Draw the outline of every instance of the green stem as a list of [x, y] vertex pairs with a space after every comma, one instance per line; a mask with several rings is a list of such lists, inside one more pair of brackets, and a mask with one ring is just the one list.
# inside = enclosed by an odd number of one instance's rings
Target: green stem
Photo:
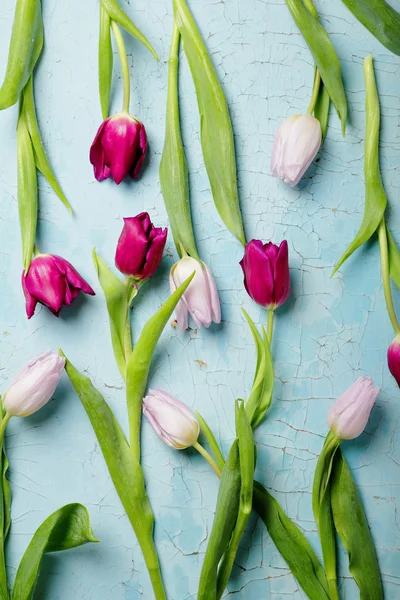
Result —
[[318, 98], [320, 88], [321, 80], [321, 76], [319, 71], [316, 67], [315, 72], [313, 88], [312, 96], [310, 102], [307, 112], [307, 113], [311, 115], [314, 111]]
[[388, 244], [385, 220], [383, 217], [378, 227], [378, 236], [380, 249], [381, 263], [382, 279], [385, 298], [388, 313], [394, 330], [396, 335], [400, 335], [400, 326], [396, 316], [391, 289], [389, 263]]
[[8, 413], [6, 413], [3, 418], [0, 424], [0, 448], [2, 448], [3, 442], [4, 440], [5, 430], [8, 423], [11, 418], [11, 414], [10, 416]]
[[271, 346], [272, 343], [273, 329], [275, 312], [274, 309], [269, 309], [268, 311], [267, 324], [267, 334], [270, 346]]
[[[5, 559], [5, 531], [1, 529], [0, 534], [0, 600], [9, 600], [9, 595], [7, 583], [7, 575]], [[2, 463], [4, 455], [3, 452], [3, 444], [6, 427], [11, 417], [7, 412], [0, 423], [0, 455], [1, 475], [3, 478], [3, 467]], [[5, 517], [4, 492], [2, 482], [0, 482], [1, 499], [2, 507], [1, 507], [3, 527], [4, 527]]]
[[330, 599], [333, 600], [340, 600], [340, 599], [337, 587], [337, 580], [335, 579], [329, 579], [328, 577], [328, 584], [330, 595]]
[[195, 448], [207, 461], [213, 469], [218, 477], [219, 478], [221, 478], [222, 472], [221, 470], [215, 461], [212, 457], [201, 445], [201, 444], [196, 441], [194, 445], [193, 443], [193, 448]]
[[140, 544], [151, 581], [154, 593], [155, 600], [167, 600], [167, 598], [163, 582], [157, 553], [153, 540], [150, 536], [147, 540], [142, 540]]
[[317, 19], [318, 19], [318, 13], [314, 5], [312, 0], [304, 0], [304, 3], [306, 7], [313, 16]]
[[129, 114], [130, 96], [130, 77], [129, 68], [126, 50], [125, 45], [121, 31], [119, 25], [112, 19], [111, 25], [114, 35], [120, 60], [121, 66], [124, 90], [123, 102], [123, 106], [122, 111]]

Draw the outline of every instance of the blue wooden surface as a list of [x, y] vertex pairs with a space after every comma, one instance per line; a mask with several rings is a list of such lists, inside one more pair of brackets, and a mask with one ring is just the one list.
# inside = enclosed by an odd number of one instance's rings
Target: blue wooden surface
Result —
[[[400, 59], [384, 49], [352, 16], [340, 1], [319, 0], [316, 4], [341, 60], [350, 113], [347, 137], [343, 140], [337, 116], [332, 113], [327, 138], [317, 161], [300, 186], [292, 190], [268, 174], [274, 132], [283, 118], [307, 109], [313, 74], [312, 58], [282, 1], [238, 0], [190, 3], [226, 90], [235, 129], [241, 200], [248, 237], [289, 241], [293, 292], [287, 305], [277, 313], [274, 347], [276, 362], [276, 387], [269, 417], [257, 431], [258, 474], [319, 552], [318, 538], [311, 510], [311, 479], [327, 428], [325, 418], [331, 403], [357, 377], [368, 372], [383, 389], [365, 434], [343, 448], [358, 482], [378, 551], [387, 600], [399, 598], [400, 393], [386, 366], [386, 349], [393, 336], [384, 305], [376, 243], [359, 252], [330, 280], [332, 267], [357, 230], [364, 209], [363, 144], [365, 121], [362, 61], [373, 52], [382, 109], [381, 166], [390, 204], [389, 221], [400, 241]], [[127, 36], [132, 85], [132, 112], [146, 124], [150, 143], [150, 162], [139, 182], [96, 183], [88, 159], [89, 146], [101, 120], [97, 88], [98, 1], [43, 2], [47, 46], [35, 74], [37, 111], [46, 149], [76, 214], [72, 220], [46, 183], [40, 178], [40, 250], [58, 253], [71, 261], [97, 290], [95, 299], [80, 299], [57, 320], [43, 308], [28, 323], [20, 286], [21, 264], [16, 195], [16, 107], [0, 114], [0, 388], [32, 355], [60, 345], [79, 369], [87, 371], [126, 427], [124, 390], [112, 353], [105, 305], [90, 257], [93, 245], [111, 266], [123, 218], [147, 209], [158, 226], [168, 224], [157, 173], [163, 144], [168, 50], [172, 25], [171, 0], [136, 0], [125, 8], [152, 41], [162, 60], [158, 64], [144, 48]], [[100, 544], [45, 558], [36, 597], [48, 600], [103, 600], [152, 598], [141, 554], [115, 492], [87, 417], [65, 377], [53, 401], [36, 416], [10, 422], [7, 439], [13, 495], [11, 540], [8, 546], [8, 565], [11, 582], [21, 555], [40, 521], [62, 504], [77, 500], [87, 505]], [[200, 150], [198, 113], [190, 73], [183, 57], [181, 69], [181, 96], [185, 141], [189, 161], [194, 223], [202, 257], [213, 268], [222, 302], [223, 324], [183, 335], [168, 327], [157, 350], [150, 378], [151, 387], [162, 387], [201, 412], [212, 426], [226, 449], [233, 439], [234, 399], [249, 393], [255, 360], [253, 342], [240, 310], [243, 305], [259, 324], [266, 316], [245, 294], [240, 266], [241, 247], [224, 228], [214, 208]], [[192, 452], [177, 452], [163, 446], [145, 423], [143, 439], [143, 460], [149, 493], [157, 520], [156, 537], [170, 600], [194, 599], [215, 505], [218, 481], [203, 460]], [[228, 589], [239, 600], [305, 598], [265, 531], [252, 517]], [[168, 294], [168, 271], [176, 256], [171, 237], [159, 273], [141, 293], [133, 315], [134, 337]], [[0, 76], [4, 73], [15, 0], [3, 0], [0, 10]], [[348, 574], [346, 555], [341, 551], [341, 596], [347, 600], [358, 598], [357, 588]], [[113, 110], [120, 110], [121, 78], [116, 58]]]

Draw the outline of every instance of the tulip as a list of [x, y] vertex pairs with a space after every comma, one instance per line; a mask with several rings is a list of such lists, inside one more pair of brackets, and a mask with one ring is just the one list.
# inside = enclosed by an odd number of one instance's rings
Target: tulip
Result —
[[65, 365], [65, 359], [58, 354], [50, 351], [46, 351], [29, 362], [24, 368], [11, 382], [7, 388], [3, 397], [3, 406], [9, 416], [17, 416], [22, 417], [27, 416], [37, 411], [45, 405], [53, 395], [60, 379]]
[[396, 336], [392, 343], [389, 347], [387, 355], [389, 369], [392, 375], [395, 379], [398, 385], [400, 386], [400, 336]]
[[200, 431], [200, 426], [196, 417], [192, 411], [184, 404], [177, 399], [162, 390], [149, 390], [149, 394], [143, 399], [143, 412], [160, 439], [169, 446], [178, 449], [184, 449], [196, 444]]
[[154, 274], [160, 263], [165, 245], [168, 231], [167, 229], [158, 228], [153, 225], [147, 212], [143, 212], [136, 216], [129, 218], [124, 218], [124, 227], [118, 242], [116, 253], [115, 262], [118, 269], [123, 273], [139, 280], [144, 280], [149, 278]]
[[195, 270], [195, 275], [189, 286], [176, 307], [176, 316], [179, 328], [183, 331], [188, 328], [188, 316], [191, 315], [199, 329], [203, 325], [208, 328], [212, 322], [220, 323], [221, 319], [221, 312], [218, 294], [215, 282], [212, 273], [205, 263], [201, 263], [190, 256], [185, 256], [172, 266], [170, 273], [170, 288], [172, 294]]
[[299, 182], [315, 157], [320, 147], [322, 139], [322, 135], [320, 123], [316, 118], [309, 114], [303, 115], [295, 115], [285, 120], [278, 129], [275, 135], [271, 160], [271, 174], [281, 179], [286, 183], [293, 187]]
[[371, 411], [380, 390], [380, 387], [375, 387], [371, 376], [363, 376], [358, 379], [339, 397], [331, 408], [328, 415], [327, 422], [332, 432], [340, 438], [348, 440], [358, 437], [364, 430], [368, 421]]
[[244, 275], [244, 284], [248, 293], [253, 300], [268, 310], [277, 308], [283, 304], [287, 300], [290, 290], [290, 275], [288, 261], [288, 246], [286, 240], [282, 241], [279, 247], [271, 242], [264, 244], [259, 240], [253, 239], [246, 245], [244, 257], [240, 262]]
[[78, 295], [80, 290], [89, 295], [96, 295], [93, 290], [68, 261], [56, 255], [40, 254], [32, 260], [28, 273], [22, 273], [22, 284], [26, 302], [26, 313], [29, 320], [32, 317], [38, 302], [46, 306], [57, 318], [63, 305], [70, 305]]
[[90, 150], [90, 161], [94, 168], [95, 178], [99, 181], [106, 179], [111, 175], [116, 184], [120, 184], [123, 179], [129, 175], [134, 179], [138, 178], [145, 158], [147, 147], [147, 138], [144, 125], [127, 113], [123, 112], [106, 119], [99, 128]]

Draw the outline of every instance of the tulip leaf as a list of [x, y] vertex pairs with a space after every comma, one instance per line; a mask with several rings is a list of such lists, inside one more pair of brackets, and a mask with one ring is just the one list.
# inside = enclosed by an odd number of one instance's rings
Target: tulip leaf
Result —
[[207, 441], [210, 447], [211, 451], [215, 458], [219, 468], [222, 469], [225, 463], [222, 453], [219, 447], [215, 437], [212, 431], [202, 416], [196, 411], [195, 412], [196, 416], [200, 424], [201, 430]]
[[0, 89], [0, 110], [8, 108], [17, 102], [22, 91], [29, 79], [39, 56], [43, 45], [43, 26], [40, 0], [17, 0], [11, 36], [6, 73], [3, 83]]
[[345, 132], [347, 115], [347, 105], [345, 93], [342, 80], [340, 63], [334, 48], [325, 30], [318, 20], [306, 7], [303, 0], [285, 0], [295, 22], [303, 36], [312, 54], [317, 67], [319, 69], [323, 82], [340, 118], [342, 126], [343, 136]]
[[113, 68], [113, 52], [111, 38], [111, 19], [109, 15], [104, 9], [102, 5], [100, 5], [100, 20], [99, 43], [98, 59], [99, 77], [99, 90], [102, 115], [104, 121], [109, 115], [109, 110], [111, 89]]
[[330, 104], [330, 98], [327, 89], [321, 80], [318, 96], [316, 104], [314, 108], [314, 116], [320, 121], [322, 135], [322, 139], [324, 139], [326, 135], [328, 125]]
[[240, 465], [238, 440], [235, 440], [232, 446], [222, 472], [219, 488], [216, 509], [212, 529], [209, 538], [200, 577], [197, 600], [211, 600], [216, 598], [217, 590], [217, 576], [218, 566], [222, 557], [228, 546], [237, 520], [239, 508], [241, 484]]
[[379, 162], [379, 140], [380, 114], [379, 99], [375, 80], [371, 55], [364, 60], [364, 72], [366, 92], [366, 124], [364, 166], [365, 182], [365, 203], [363, 220], [356, 236], [336, 265], [333, 271], [332, 276], [355, 250], [362, 246], [376, 231], [384, 215], [387, 203], [387, 199], [381, 178]]
[[36, 531], [29, 545], [22, 558], [18, 568], [10, 600], [32, 600], [42, 558], [45, 553], [62, 551], [74, 548], [90, 542], [98, 542], [92, 531], [87, 510], [83, 505], [75, 503], [66, 505], [56, 511], [45, 520]]
[[116, 21], [120, 25], [129, 33], [144, 45], [152, 54], [158, 62], [159, 59], [153, 47], [150, 43], [119, 5], [118, 0], [100, 0], [102, 7], [112, 20]]
[[37, 224], [38, 203], [37, 180], [36, 167], [34, 153], [31, 139], [28, 128], [24, 111], [22, 111], [19, 117], [17, 129], [17, 147], [18, 159], [17, 163], [18, 179], [18, 204], [20, 225], [22, 242], [22, 249], [23, 269], [27, 272], [31, 262], [34, 249]]
[[396, 243], [388, 227], [386, 225], [388, 247], [389, 261], [389, 266], [390, 276], [399, 289], [400, 287], [400, 252]]
[[349, 569], [360, 590], [360, 600], [379, 600], [383, 599], [383, 594], [379, 566], [373, 541], [367, 521], [360, 496], [350, 470], [340, 448], [335, 455], [331, 478], [331, 502], [335, 527], [340, 538], [349, 555]]
[[180, 257], [182, 257], [182, 247], [192, 257], [200, 261], [195, 241], [191, 217], [189, 195], [188, 170], [181, 132], [180, 123], [178, 93], [178, 68], [180, 35], [175, 20], [170, 53], [168, 65], [168, 91], [165, 138], [163, 151], [160, 164], [160, 178], [161, 188], [171, 227], [176, 248]]
[[195, 87], [200, 115], [200, 138], [205, 165], [208, 175], [215, 205], [225, 225], [242, 244], [246, 243], [242, 219], [240, 211], [237, 181], [233, 130], [226, 98], [209, 54], [191, 13], [185, 0], [173, 0], [176, 22], [182, 38], [184, 50], [188, 61]]
[[400, 14], [384, 0], [341, 0], [354, 15], [379, 41], [383, 45], [395, 54], [400, 55]]
[[33, 146], [36, 166], [43, 175], [67, 209], [72, 215], [72, 209], [56, 178], [48, 159], [42, 140], [37, 120], [34, 99], [32, 76], [28, 81], [23, 93], [23, 110], [29, 132]]

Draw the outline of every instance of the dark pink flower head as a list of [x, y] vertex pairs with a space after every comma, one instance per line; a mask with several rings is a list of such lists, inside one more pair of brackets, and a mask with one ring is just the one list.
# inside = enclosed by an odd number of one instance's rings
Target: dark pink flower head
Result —
[[400, 336], [396, 336], [392, 343], [389, 347], [387, 355], [389, 369], [392, 375], [395, 379], [398, 385], [400, 386]]
[[160, 263], [166, 242], [168, 230], [156, 227], [153, 225], [147, 212], [143, 212], [134, 217], [124, 218], [124, 227], [118, 242], [115, 259], [116, 266], [123, 273], [134, 277], [141, 280], [148, 279], [154, 274]]
[[46, 306], [57, 318], [63, 305], [70, 305], [78, 295], [80, 290], [89, 295], [96, 295], [93, 290], [68, 261], [56, 255], [39, 254], [31, 263], [28, 273], [23, 272], [22, 277], [22, 284], [26, 302], [26, 312], [29, 320], [33, 315], [38, 302]]
[[244, 284], [248, 293], [253, 300], [267, 309], [274, 309], [282, 305], [287, 300], [290, 290], [290, 275], [288, 261], [288, 247], [286, 239], [278, 246], [270, 242], [264, 245], [261, 240], [252, 240], [245, 246], [245, 253], [243, 258], [240, 262], [244, 275]]
[[99, 128], [90, 150], [90, 161], [94, 168], [94, 176], [99, 182], [111, 176], [118, 185], [129, 174], [134, 180], [138, 177], [142, 168], [147, 148], [147, 138], [144, 125], [127, 113], [121, 113], [105, 119]]

